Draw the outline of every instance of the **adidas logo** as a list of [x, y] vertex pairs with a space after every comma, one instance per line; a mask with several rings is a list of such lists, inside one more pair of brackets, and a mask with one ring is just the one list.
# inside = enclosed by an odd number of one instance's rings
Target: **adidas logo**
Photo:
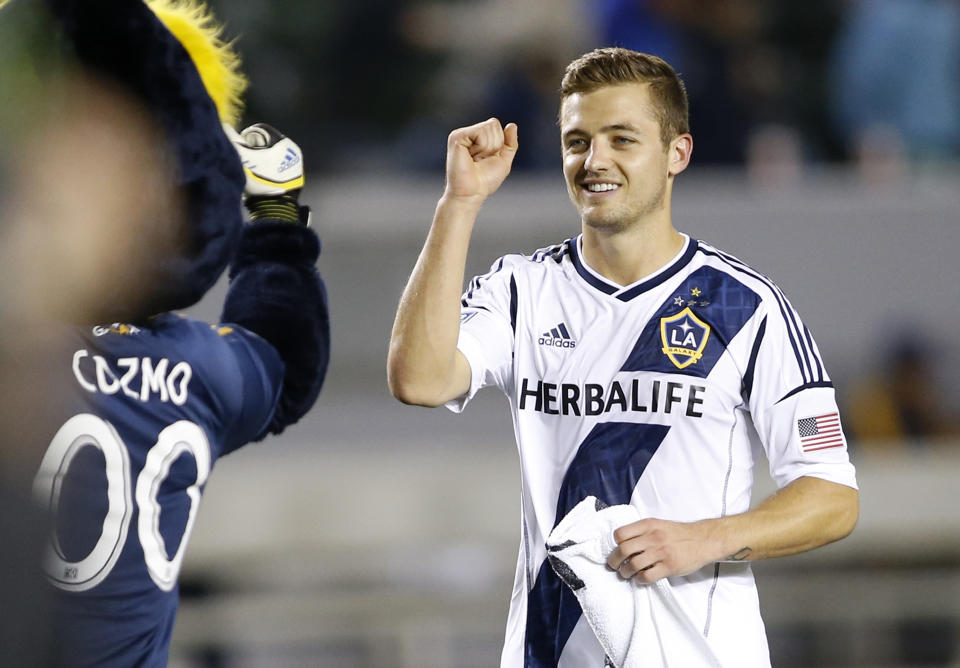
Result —
[[538, 341], [539, 345], [562, 348], [576, 348], [576, 342], [571, 336], [564, 323], [562, 322], [549, 331], [544, 333], [539, 337]]
[[300, 156], [293, 150], [288, 147], [283, 160], [278, 169], [279, 172], [283, 172], [291, 168], [300, 162]]

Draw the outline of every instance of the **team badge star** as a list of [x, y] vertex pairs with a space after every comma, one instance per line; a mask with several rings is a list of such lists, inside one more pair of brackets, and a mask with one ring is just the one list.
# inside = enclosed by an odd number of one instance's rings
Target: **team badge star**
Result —
[[691, 295], [694, 297], [698, 297], [700, 296], [702, 292], [698, 287], [694, 287], [691, 291]]
[[684, 300], [682, 297], [678, 296], [676, 297], [675, 297], [674, 301], [676, 305], [681, 306], [684, 304]]

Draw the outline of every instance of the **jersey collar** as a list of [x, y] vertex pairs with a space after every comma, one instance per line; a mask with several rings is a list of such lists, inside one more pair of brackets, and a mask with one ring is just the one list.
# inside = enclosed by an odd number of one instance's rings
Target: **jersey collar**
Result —
[[587, 265], [583, 259], [582, 252], [582, 234], [577, 236], [570, 245], [571, 260], [577, 272], [583, 280], [594, 288], [617, 299], [625, 302], [661, 284], [676, 274], [691, 261], [698, 248], [698, 241], [681, 232], [686, 241], [678, 254], [660, 270], [627, 286], [620, 286], [608, 280]]

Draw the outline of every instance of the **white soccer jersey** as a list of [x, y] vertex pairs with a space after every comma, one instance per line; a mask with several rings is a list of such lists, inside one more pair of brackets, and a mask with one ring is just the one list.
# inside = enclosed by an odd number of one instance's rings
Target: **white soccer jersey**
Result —
[[[458, 413], [480, 388], [495, 384], [509, 397], [522, 468], [522, 541], [501, 666], [603, 668], [603, 654], [572, 593], [559, 581], [545, 559], [545, 541], [555, 524], [584, 497], [594, 495], [608, 504], [632, 503], [645, 516], [687, 522], [739, 513], [749, 509], [754, 465], [752, 445], [759, 442], [768, 456], [772, 478], [780, 488], [800, 476], [813, 476], [856, 488], [832, 386], [813, 338], [781, 291], [769, 280], [738, 260], [690, 237], [680, 253], [663, 269], [627, 287], [615, 285], [583, 263], [579, 237], [528, 256], [508, 255], [497, 261], [488, 274], [473, 279], [463, 297], [458, 347], [470, 363], [472, 376], [469, 393], [447, 405]], [[684, 577], [670, 578], [681, 604], [726, 666], [768, 666], [769, 654], [752, 572], [748, 563], [715, 563]]]

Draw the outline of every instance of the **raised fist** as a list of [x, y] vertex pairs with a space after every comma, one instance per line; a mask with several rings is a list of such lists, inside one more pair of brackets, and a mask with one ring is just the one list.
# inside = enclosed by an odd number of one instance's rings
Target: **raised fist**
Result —
[[466, 200], [481, 201], [498, 189], [509, 173], [518, 147], [516, 124], [512, 123], [502, 126], [498, 119], [491, 118], [475, 125], [457, 129], [449, 134], [447, 145], [446, 180], [446, 195]]

